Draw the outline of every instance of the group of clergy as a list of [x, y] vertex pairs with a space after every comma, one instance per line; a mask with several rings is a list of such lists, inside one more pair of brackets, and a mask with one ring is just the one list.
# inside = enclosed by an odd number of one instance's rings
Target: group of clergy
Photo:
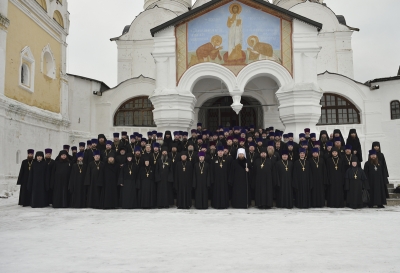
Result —
[[361, 146], [356, 130], [351, 128], [346, 142], [340, 130], [336, 129], [330, 135], [324, 130], [320, 132], [319, 138], [307, 128], [299, 136], [299, 142], [294, 142], [293, 133], [284, 134], [272, 127], [257, 130], [252, 126], [245, 128], [238, 127], [226, 128], [220, 127], [216, 132], [210, 132], [199, 123], [191, 132], [191, 136], [186, 132], [165, 132], [149, 131], [146, 138], [136, 132], [128, 137], [127, 132], [113, 133], [113, 140], [107, 140], [104, 134], [99, 134], [98, 138], [79, 143], [79, 147], [72, 147], [65, 145], [56, 158], [52, 160], [52, 149], [35, 152], [32, 148], [27, 151], [27, 158], [22, 162], [17, 184], [20, 185], [19, 205], [37, 208], [50, 206], [54, 208], [135, 209], [167, 208], [175, 206], [180, 209], [189, 209], [194, 205], [198, 209], [206, 209], [210, 206], [215, 209], [238, 208], [247, 208], [253, 204], [260, 209], [267, 209], [275, 206], [279, 208], [317, 208], [324, 207], [341, 208], [345, 206], [352, 208], [375, 207], [383, 208], [389, 195], [387, 188], [389, 173], [379, 142], [374, 142], [362, 169], [363, 158]]

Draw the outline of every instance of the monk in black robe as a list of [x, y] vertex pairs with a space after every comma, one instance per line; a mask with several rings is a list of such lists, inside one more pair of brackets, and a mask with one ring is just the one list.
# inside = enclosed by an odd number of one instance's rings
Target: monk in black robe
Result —
[[113, 142], [109, 140], [106, 143], [105, 148], [106, 149], [100, 152], [101, 160], [102, 161], [106, 163], [108, 160], [108, 156], [112, 153], [114, 153], [113, 149], [112, 151], [112, 146]]
[[91, 142], [91, 147], [85, 151], [84, 160], [84, 165], [88, 167], [89, 167], [89, 163], [90, 163], [95, 160], [94, 159], [95, 154], [97, 150], [99, 153], [99, 155], [101, 155], [101, 151], [97, 149], [97, 145], [98, 141], [97, 139], [92, 139]]
[[363, 162], [362, 150], [360, 141], [357, 134], [356, 129], [350, 129], [346, 143], [346, 145], [350, 145], [352, 148], [352, 154], [357, 157], [359, 164], [362, 162]]
[[272, 168], [272, 164], [270, 160], [267, 160], [266, 148], [262, 147], [260, 150], [260, 157], [258, 157], [252, 165], [252, 186], [255, 190], [255, 204], [258, 208], [262, 209], [271, 208], [273, 205], [273, 193], [274, 189], [273, 172], [276, 171]]
[[45, 150], [45, 160], [47, 164], [46, 173], [46, 178], [47, 182], [45, 182], [49, 185], [47, 193], [47, 199], [50, 205], [51, 203], [52, 205], [52, 197], [53, 195], [52, 190], [50, 186], [53, 170], [53, 169], [55, 162], [51, 157], [52, 155], [52, 149], [48, 148], [46, 149]]
[[389, 198], [389, 194], [387, 186], [389, 175], [387, 166], [386, 162], [385, 157], [381, 150], [381, 146], [380, 143], [375, 141], [375, 142], [372, 143], [372, 150], [375, 150], [378, 160], [380, 163], [382, 167], [384, 175], [384, 179], [387, 180], [387, 183], [384, 184], [386, 196], [386, 198]]
[[140, 171], [140, 165], [135, 163], [133, 160], [134, 157], [132, 153], [127, 153], [127, 161], [120, 170], [119, 181], [119, 185], [121, 186], [120, 197], [120, 207], [123, 209], [133, 209], [138, 208], [137, 192], [139, 175]]
[[35, 154], [35, 159], [32, 164], [31, 169], [29, 176], [28, 189], [31, 194], [31, 208], [42, 208], [48, 206], [48, 198], [47, 194], [49, 187], [48, 181], [46, 178], [46, 174], [47, 164], [44, 159], [44, 153], [40, 151]]
[[209, 163], [205, 162], [205, 152], [198, 152], [199, 160], [195, 165], [194, 163], [193, 178], [193, 187], [195, 191], [195, 205], [196, 209], [208, 209], [208, 190], [210, 186], [210, 176], [211, 172]]
[[118, 178], [120, 170], [120, 166], [115, 163], [115, 154], [114, 152], [108, 156], [108, 161], [104, 167], [104, 176], [100, 200], [100, 209], [114, 209], [118, 207], [118, 191], [117, 193]]
[[311, 181], [312, 185], [311, 196], [311, 207], [316, 208], [320, 208], [325, 206], [325, 193], [326, 187], [328, 183], [327, 170], [325, 160], [320, 156], [320, 152], [318, 148], [312, 148], [312, 157], [309, 159], [311, 171]]
[[150, 164], [151, 160], [150, 156], [145, 155], [143, 159], [144, 164], [140, 167], [139, 182], [139, 187], [138, 185], [139, 190], [140, 198], [139, 196], [140, 202], [140, 207], [146, 209], [151, 209], [156, 207], [156, 190], [155, 177], [154, 166]]
[[249, 204], [251, 204], [251, 198], [249, 188], [249, 176], [250, 164], [248, 164], [246, 157], [246, 152], [244, 148], [239, 148], [237, 154], [237, 159], [232, 162], [232, 170], [231, 168], [232, 176], [230, 182], [232, 186], [232, 197], [231, 204], [233, 208], [248, 208]]
[[293, 186], [295, 189], [296, 197], [295, 195], [296, 201], [296, 207], [304, 209], [305, 208], [310, 208], [311, 202], [311, 191], [312, 187], [311, 174], [311, 169], [310, 162], [305, 158], [307, 150], [304, 148], [300, 148], [299, 153], [300, 159], [294, 163], [293, 172]]
[[70, 205], [71, 208], [86, 208], [86, 197], [85, 184], [84, 186], [86, 175], [86, 167], [83, 162], [84, 155], [81, 151], [76, 155], [77, 161], [72, 167], [71, 173], [69, 181], [69, 186], [68, 188], [71, 194], [71, 198]]
[[169, 206], [174, 204], [172, 188], [169, 184], [173, 184], [174, 180], [172, 165], [172, 160], [168, 156], [168, 147], [162, 147], [161, 157], [157, 161], [155, 167], [155, 180], [157, 187], [157, 208], [169, 208]]
[[105, 163], [100, 160], [100, 151], [93, 151], [94, 157], [93, 161], [89, 163], [89, 166], [87, 167], [87, 171], [85, 179], [85, 186], [87, 186], [87, 207], [94, 208], [100, 208], [100, 199], [101, 187], [103, 186], [104, 174]]
[[24, 206], [30, 206], [31, 204], [31, 193], [28, 189], [29, 176], [32, 166], [34, 158], [34, 150], [30, 149], [27, 152], [27, 159], [23, 160], [21, 164], [20, 170], [17, 182], [17, 185], [20, 185], [20, 188], [19, 201], [18, 205]]
[[292, 184], [293, 162], [288, 159], [288, 152], [284, 151], [282, 154], [282, 157], [280, 161], [276, 162], [275, 167], [275, 183], [278, 189], [276, 199], [276, 204], [278, 208], [282, 208], [293, 209], [293, 189]]
[[71, 170], [71, 163], [69, 160], [67, 151], [62, 150], [59, 155], [60, 156], [59, 160], [56, 160], [53, 170], [52, 180], [53, 198], [53, 205], [52, 203], [53, 208], [67, 208], [69, 205], [69, 193], [68, 189], [69, 181]]
[[329, 185], [328, 187], [327, 206], [333, 208], [344, 208], [344, 193], [345, 171], [345, 160], [339, 157], [339, 150], [335, 146], [332, 150], [332, 156], [327, 159], [327, 165], [328, 181]]
[[358, 157], [354, 156], [352, 159], [352, 166], [346, 171], [345, 180], [345, 191], [347, 191], [346, 206], [353, 209], [363, 208], [365, 205], [362, 199], [362, 190], [364, 189], [368, 190], [369, 186], [367, 178], [364, 172], [358, 165]]
[[230, 176], [230, 165], [227, 159], [224, 159], [223, 155], [224, 153], [224, 147], [218, 145], [217, 150], [218, 157], [212, 162], [210, 166], [211, 172], [212, 198], [212, 207], [215, 209], [225, 209], [229, 207], [229, 196], [228, 183]]
[[298, 147], [297, 150], [295, 144], [293, 141], [289, 141], [287, 144], [288, 150], [287, 148], [288, 154], [288, 160], [289, 160], [293, 163], [299, 159], [298, 151]]
[[369, 207], [377, 206], [379, 208], [383, 208], [387, 203], [386, 199], [385, 186], [388, 182], [387, 178], [385, 176], [385, 172], [382, 165], [377, 156], [376, 149], [369, 151], [369, 159], [365, 162], [364, 167], [364, 171], [367, 177], [369, 184], [369, 190], [370, 200]]
[[177, 209], [189, 209], [192, 205], [192, 199], [191, 194], [193, 179], [193, 164], [187, 160], [187, 153], [182, 151], [181, 156], [181, 161], [177, 163], [175, 173], [176, 171], [175, 178], [175, 183], [174, 185], [176, 189], [177, 193]]

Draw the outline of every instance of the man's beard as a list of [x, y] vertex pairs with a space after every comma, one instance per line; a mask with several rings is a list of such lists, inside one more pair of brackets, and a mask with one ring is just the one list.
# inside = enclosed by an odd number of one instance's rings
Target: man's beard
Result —
[[378, 158], [377, 157], [374, 159], [370, 158], [369, 161], [371, 164], [378, 165]]
[[324, 134], [322, 137], [321, 135], [321, 142], [325, 143], [326, 141], [327, 143], [327, 138]]
[[79, 165], [83, 165], [83, 161], [77, 161], [78, 166]]
[[274, 155], [274, 149], [267, 149], [268, 155], [270, 156]]
[[162, 140], [157, 140], [156, 142], [160, 144], [160, 146], [163, 145], [164, 141]]

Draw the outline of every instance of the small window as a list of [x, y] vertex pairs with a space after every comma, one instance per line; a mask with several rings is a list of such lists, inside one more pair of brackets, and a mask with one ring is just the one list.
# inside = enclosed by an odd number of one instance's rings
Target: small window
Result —
[[360, 113], [354, 104], [353, 105], [350, 101], [343, 97], [335, 94], [325, 93], [321, 100], [321, 117], [319, 121], [318, 125], [349, 124], [360, 124]]
[[60, 12], [56, 10], [53, 15], [53, 18], [60, 26], [64, 28], [64, 21], [62, 16]]
[[56, 67], [55, 60], [53, 56], [53, 54], [49, 45], [45, 46], [42, 51], [41, 62], [41, 72], [48, 77], [52, 79], [55, 79], [56, 77]]
[[34, 92], [34, 83], [35, 65], [35, 61], [32, 53], [30, 47], [27, 46], [21, 51], [20, 60], [19, 86], [23, 89], [32, 92]]
[[391, 112], [391, 118], [392, 120], [396, 119], [400, 119], [400, 103], [397, 99], [396, 101], [392, 101], [390, 104]]
[[153, 106], [150, 100], [146, 97], [136, 97], [138, 98], [131, 99], [122, 104], [115, 114], [114, 119], [114, 126], [139, 126], [154, 127], [155, 125], [153, 118]]

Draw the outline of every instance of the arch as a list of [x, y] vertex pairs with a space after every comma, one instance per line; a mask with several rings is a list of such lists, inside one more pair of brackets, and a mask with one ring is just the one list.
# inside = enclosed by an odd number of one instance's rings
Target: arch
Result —
[[352, 124], [361, 124], [360, 112], [354, 104], [344, 97], [333, 93], [324, 93], [321, 99], [321, 116], [319, 121], [317, 125], [329, 125]]
[[47, 45], [47, 46], [43, 48], [41, 56], [41, 72], [47, 76], [53, 79], [57, 78], [56, 77], [56, 68], [55, 59], [50, 47], [50, 45]]
[[34, 88], [35, 68], [35, 60], [32, 52], [29, 46], [27, 46], [21, 51], [20, 58], [19, 79], [19, 85], [21, 88], [30, 92], [34, 92]]
[[36, 1], [47, 13], [47, 5], [46, 0], [36, 0]]
[[391, 120], [400, 119], [400, 104], [399, 100], [395, 100], [390, 102], [391, 119]]
[[114, 114], [113, 122], [114, 126], [142, 126], [151, 127], [156, 126], [154, 120], [153, 116], [153, 112], [154, 108], [148, 96], [137, 96], [139, 97], [134, 97], [127, 100], [122, 103], [118, 108]]
[[64, 21], [63, 17], [59, 11], [57, 10], [55, 10], [53, 15], [53, 19], [62, 27], [64, 28]]
[[202, 79], [207, 78], [211, 78], [218, 79], [224, 82], [230, 93], [238, 89], [235, 76], [230, 70], [221, 65], [216, 64], [212, 63], [202, 63], [193, 66], [188, 69], [182, 76], [178, 84], [178, 92], [183, 93], [192, 92], [192, 89], [197, 82]]
[[260, 61], [254, 62], [248, 65], [241, 70], [237, 77], [238, 86], [240, 90], [244, 90], [247, 84], [253, 79], [257, 77], [264, 76], [270, 77], [276, 81], [279, 87], [295, 83], [290, 73], [281, 65], [273, 61], [267, 60]]

